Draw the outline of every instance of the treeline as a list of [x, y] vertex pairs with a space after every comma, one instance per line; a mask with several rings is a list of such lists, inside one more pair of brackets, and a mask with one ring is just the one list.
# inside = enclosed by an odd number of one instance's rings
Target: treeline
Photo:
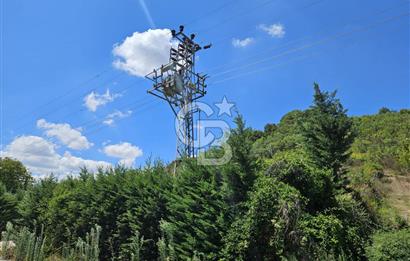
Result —
[[[44, 256], [64, 258], [67, 251], [74, 257], [79, 238], [83, 238], [98, 224], [98, 241], [95, 248], [100, 260], [340, 260], [408, 260], [410, 256], [410, 232], [407, 221], [389, 206], [375, 184], [382, 181], [385, 170], [396, 175], [408, 175], [410, 168], [409, 158], [410, 144], [410, 111], [392, 112], [384, 109], [377, 116], [348, 117], [336, 94], [322, 91], [315, 84], [313, 104], [308, 110], [290, 112], [277, 124], [268, 124], [263, 132], [246, 127], [243, 117], [238, 116], [228, 142], [232, 149], [233, 159], [223, 166], [201, 166], [193, 159], [178, 160], [175, 176], [170, 167], [159, 161], [152, 161], [137, 170], [118, 167], [91, 173], [84, 169], [77, 176], [58, 181], [53, 175], [34, 182], [21, 163], [6, 158], [0, 160], [0, 229], [5, 230], [6, 222], [11, 221], [19, 232], [23, 228], [44, 236]], [[208, 154], [219, 155], [221, 149], [212, 149]]]

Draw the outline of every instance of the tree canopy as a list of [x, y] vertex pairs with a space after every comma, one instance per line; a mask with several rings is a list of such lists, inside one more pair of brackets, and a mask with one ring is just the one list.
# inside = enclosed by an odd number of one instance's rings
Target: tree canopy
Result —
[[[410, 211], [406, 197], [410, 183], [409, 173], [410, 169], [410, 114], [408, 110], [394, 111], [383, 109], [375, 115], [349, 117], [335, 93], [323, 91], [315, 84], [312, 106], [305, 111], [297, 110], [286, 113], [278, 123], [268, 123], [263, 131], [251, 129], [240, 114], [235, 120], [236, 126], [227, 142], [232, 148], [233, 157], [227, 164], [220, 166], [200, 166], [195, 159], [179, 159], [175, 173], [169, 165], [160, 161], [150, 162], [139, 168], [114, 167], [92, 173], [85, 169], [76, 175], [57, 180], [53, 175], [34, 181], [22, 163], [8, 158], [0, 158], [0, 229], [5, 231], [7, 222], [11, 220], [3, 240], [10, 238], [28, 248], [19, 248], [18, 257], [29, 258], [33, 253], [71, 260], [409, 260], [410, 247], [408, 222], [399, 210]], [[220, 153], [217, 148], [210, 153]], [[402, 201], [394, 195], [400, 195]]]

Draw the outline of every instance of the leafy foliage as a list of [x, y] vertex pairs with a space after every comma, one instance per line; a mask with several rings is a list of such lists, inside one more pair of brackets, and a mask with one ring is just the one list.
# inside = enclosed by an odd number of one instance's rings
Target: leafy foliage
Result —
[[32, 180], [32, 177], [22, 163], [18, 161], [7, 157], [3, 158], [0, 157], [0, 182], [3, 183], [7, 191], [14, 193], [21, 189], [26, 189]]
[[393, 260], [410, 260], [410, 229], [402, 229], [402, 230], [391, 232], [382, 232], [376, 233], [373, 237], [373, 244], [367, 248], [367, 256], [370, 261]]
[[325, 209], [333, 205], [334, 203], [332, 182], [331, 181], [331, 175], [328, 171], [320, 169], [310, 163], [306, 155], [294, 151], [277, 153], [272, 159], [267, 161], [270, 165], [266, 172], [267, 175], [274, 177], [281, 181], [290, 185], [297, 189], [307, 200], [308, 210], [312, 212]]
[[395, 170], [403, 174], [410, 171], [410, 139], [409, 135], [410, 131], [410, 110], [403, 109], [399, 112], [391, 112], [368, 116], [356, 117], [354, 119], [355, 124], [358, 131], [358, 137], [352, 145], [352, 156], [353, 160], [367, 162], [380, 165], [383, 168]]
[[6, 192], [6, 189], [4, 185], [0, 182], [0, 231], [4, 231], [6, 227], [7, 222], [18, 219], [19, 217], [17, 208], [18, 202], [16, 196], [8, 192]]
[[247, 211], [244, 216], [238, 217], [231, 227], [225, 239], [224, 257], [228, 260], [273, 260], [292, 252], [296, 251], [298, 243], [298, 234], [296, 226], [302, 207], [303, 200], [297, 190], [289, 186], [270, 177], [260, 176], [255, 185], [255, 190], [251, 193], [250, 198], [246, 205]]
[[[231, 147], [233, 156], [230, 162], [222, 166], [201, 166], [193, 158], [177, 160], [175, 170], [159, 161], [149, 162], [143, 167], [135, 169], [119, 167], [91, 173], [84, 168], [78, 175], [59, 180], [52, 176], [33, 181], [21, 163], [5, 158], [0, 161], [0, 229], [5, 231], [7, 221], [13, 221], [17, 232], [6, 234], [3, 240], [16, 240], [18, 257], [32, 253], [42, 258], [46, 256], [60, 260], [276, 260], [369, 260], [408, 259], [408, 225], [405, 219], [398, 219], [393, 207], [389, 205], [389, 196], [395, 193], [386, 189], [389, 180], [394, 182], [399, 175], [405, 184], [410, 168], [410, 114], [408, 110], [396, 112], [384, 108], [375, 116], [349, 117], [335, 93], [322, 92], [316, 84], [313, 105], [306, 111], [295, 110], [285, 115], [278, 124], [267, 124], [263, 132], [247, 127], [242, 116], [235, 118], [236, 126], [227, 142]], [[212, 149], [208, 152], [219, 156], [221, 149]]]

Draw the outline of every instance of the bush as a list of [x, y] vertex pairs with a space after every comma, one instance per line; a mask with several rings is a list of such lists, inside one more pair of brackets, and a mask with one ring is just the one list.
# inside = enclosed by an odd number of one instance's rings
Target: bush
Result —
[[247, 211], [243, 216], [239, 216], [231, 226], [227, 234], [224, 239], [225, 243], [225, 247], [223, 251], [224, 260], [277, 260], [281, 257], [298, 254], [300, 238], [297, 224], [304, 205], [303, 199], [298, 191], [292, 187], [271, 177], [262, 176], [257, 179], [253, 190], [250, 194], [250, 198], [246, 205]]
[[266, 172], [269, 176], [277, 178], [278, 180], [290, 185], [299, 190], [302, 195], [308, 199], [307, 207], [310, 212], [314, 212], [318, 210], [322, 210], [334, 204], [332, 185], [331, 180], [331, 174], [329, 171], [323, 170], [313, 166], [309, 162], [308, 158], [303, 153], [292, 151], [290, 152], [277, 153], [270, 162], [272, 163]]
[[0, 231], [1, 231], [5, 230], [7, 222], [12, 221], [18, 218], [18, 214], [17, 207], [18, 202], [16, 196], [6, 191], [5, 187], [0, 181]]
[[370, 261], [389, 260], [410, 260], [410, 229], [403, 229], [398, 231], [388, 232], [379, 232], [373, 235], [373, 244], [366, 249], [366, 253], [367, 257]]

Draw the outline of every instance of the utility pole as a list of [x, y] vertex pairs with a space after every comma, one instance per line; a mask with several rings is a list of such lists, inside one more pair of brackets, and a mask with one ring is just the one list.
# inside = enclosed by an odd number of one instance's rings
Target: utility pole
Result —
[[181, 25], [178, 32], [171, 30], [172, 36], [175, 43], [170, 50], [170, 54], [169, 63], [162, 66], [154, 70], [145, 77], [153, 82], [153, 87], [147, 92], [166, 101], [170, 106], [178, 120], [179, 124], [179, 128], [177, 128], [177, 153], [178, 157], [196, 157], [197, 153], [197, 148], [195, 148], [195, 133], [199, 138], [198, 131], [200, 130], [195, 131], [194, 124], [195, 115], [199, 115], [199, 111], [193, 107], [192, 103], [206, 94], [205, 90], [206, 86], [205, 81], [207, 76], [195, 72], [195, 54], [198, 50], [211, 48], [211, 44], [202, 47], [194, 41], [195, 34], [192, 34], [188, 37], [184, 32], [184, 26]]

